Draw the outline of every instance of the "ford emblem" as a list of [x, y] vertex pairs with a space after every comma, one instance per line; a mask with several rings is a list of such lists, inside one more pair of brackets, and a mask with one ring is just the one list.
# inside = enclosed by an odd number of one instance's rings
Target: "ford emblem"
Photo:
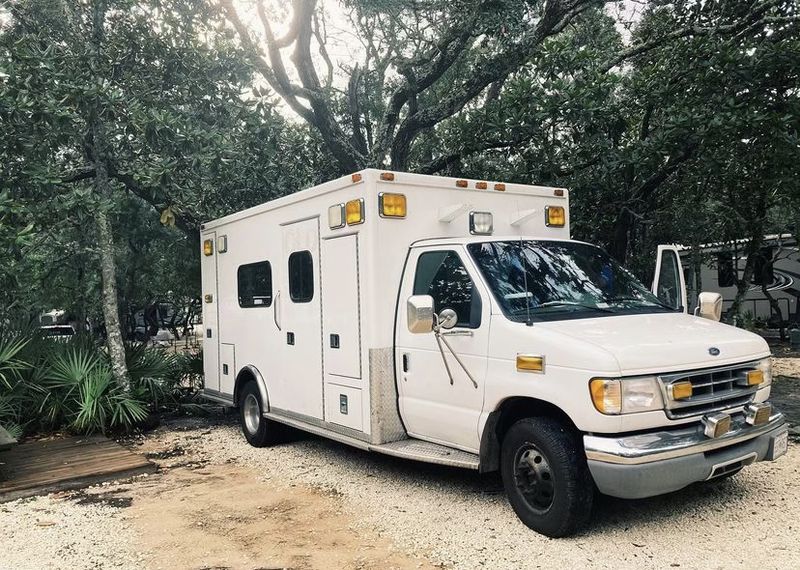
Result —
[[708, 350], [709, 354], [712, 356], [718, 356], [720, 353], [720, 349], [716, 347], [710, 347]]

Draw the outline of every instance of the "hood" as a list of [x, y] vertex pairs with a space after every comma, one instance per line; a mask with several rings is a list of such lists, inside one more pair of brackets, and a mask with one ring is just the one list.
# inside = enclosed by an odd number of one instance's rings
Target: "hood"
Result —
[[[581, 343], [587, 343], [607, 352], [616, 359], [624, 375], [675, 371], [724, 365], [761, 358], [770, 354], [768, 345], [760, 336], [729, 325], [681, 313], [663, 313], [661, 314], [627, 315], [535, 323], [535, 327], [572, 338]], [[709, 352], [712, 347], [720, 352], [715, 356]]]

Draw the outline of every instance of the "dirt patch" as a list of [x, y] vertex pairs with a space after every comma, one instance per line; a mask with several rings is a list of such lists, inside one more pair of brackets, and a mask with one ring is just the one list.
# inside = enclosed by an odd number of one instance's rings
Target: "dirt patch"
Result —
[[[397, 551], [390, 541], [362, 528], [356, 529], [353, 521], [342, 511], [339, 498], [314, 488], [293, 484], [283, 486], [261, 480], [255, 470], [232, 463], [192, 469], [170, 461], [185, 455], [170, 453], [169, 449], [142, 449], [151, 457], [164, 457], [160, 474], [140, 481], [124, 490], [134, 498], [127, 512], [140, 540], [135, 549], [148, 553], [150, 568], [216, 568], [247, 569], [265, 568], [320, 569], [399, 569], [436, 568], [432, 564]], [[143, 447], [157, 446], [158, 442], [151, 442]]]

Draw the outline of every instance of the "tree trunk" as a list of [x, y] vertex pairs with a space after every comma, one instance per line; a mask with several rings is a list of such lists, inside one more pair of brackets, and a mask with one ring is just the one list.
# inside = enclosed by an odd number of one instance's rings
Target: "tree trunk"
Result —
[[[101, 112], [102, 104], [100, 97], [96, 95], [90, 106], [89, 119], [89, 127], [91, 135], [91, 159], [95, 169], [94, 188], [97, 207], [95, 217], [97, 223], [102, 283], [102, 307], [106, 331], [106, 342], [114, 380], [125, 390], [130, 389], [130, 379], [127, 367], [122, 332], [120, 323], [116, 277], [117, 273], [114, 248], [114, 239], [109, 214], [110, 207], [113, 202], [113, 190], [109, 179], [108, 166], [108, 146], [104, 122]], [[93, 4], [92, 19], [92, 71], [98, 84], [101, 73], [101, 52], [104, 39], [104, 23], [107, 6], [105, 0], [95, 0]]]

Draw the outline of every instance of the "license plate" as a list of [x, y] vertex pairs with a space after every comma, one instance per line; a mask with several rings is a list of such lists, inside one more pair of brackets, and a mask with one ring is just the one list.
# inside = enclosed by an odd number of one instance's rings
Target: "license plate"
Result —
[[784, 431], [773, 438], [772, 445], [772, 453], [770, 459], [773, 460], [783, 455], [787, 452], [788, 446], [788, 431]]

